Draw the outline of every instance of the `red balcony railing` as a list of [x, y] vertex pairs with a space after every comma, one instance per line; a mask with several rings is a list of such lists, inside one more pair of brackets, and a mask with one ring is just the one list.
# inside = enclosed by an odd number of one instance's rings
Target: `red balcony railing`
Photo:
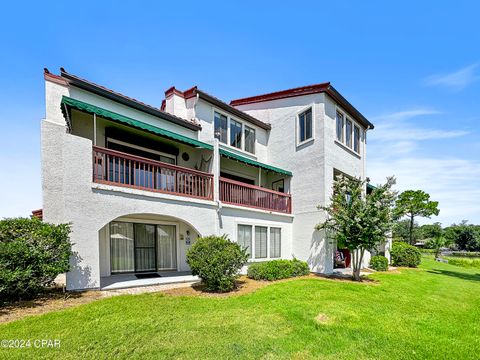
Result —
[[291, 195], [240, 182], [225, 178], [220, 178], [220, 200], [225, 203], [248, 207], [284, 213], [291, 213]]
[[94, 182], [164, 193], [210, 200], [213, 200], [213, 174], [203, 172], [183, 167], [173, 165], [133, 155], [100, 147], [93, 146], [93, 180]]

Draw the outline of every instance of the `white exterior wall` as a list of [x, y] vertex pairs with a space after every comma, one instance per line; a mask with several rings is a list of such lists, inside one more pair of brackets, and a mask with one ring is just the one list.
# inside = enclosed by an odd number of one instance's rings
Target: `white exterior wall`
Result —
[[[360, 157], [336, 142], [336, 105], [328, 95], [321, 93], [242, 105], [237, 107], [262, 121], [271, 122], [272, 128], [269, 139], [268, 150], [268, 158], [270, 162], [293, 172], [293, 176], [291, 180], [292, 208], [294, 217], [292, 239], [292, 252], [295, 257], [307, 261], [314, 272], [324, 272], [328, 273], [333, 271], [333, 253], [336, 245], [326, 236], [325, 231], [315, 231], [315, 225], [325, 220], [325, 214], [317, 209], [318, 205], [327, 206], [332, 193], [334, 168], [352, 176], [365, 178], [365, 144], [361, 142]], [[311, 107], [313, 111], [313, 140], [300, 145], [297, 144], [297, 115]], [[368, 265], [369, 255], [363, 264]]]
[[[179, 233], [191, 232], [193, 242], [197, 235], [228, 234], [232, 240], [236, 242], [236, 223], [244, 223], [261, 225], [267, 223], [271, 226], [282, 227], [282, 257], [290, 257], [290, 250], [292, 227], [292, 217], [288, 215], [278, 215], [263, 211], [240, 209], [233, 207], [220, 207], [216, 201], [197, 200], [190, 198], [94, 183], [92, 179], [92, 141], [88, 138], [73, 135], [66, 132], [66, 123], [60, 108], [61, 95], [65, 95], [180, 133], [187, 136], [193, 133], [174, 124], [168, 123], [86, 92], [47, 81], [46, 90], [46, 118], [41, 124], [43, 212], [44, 221], [54, 223], [72, 223], [71, 240], [73, 244], [74, 255], [71, 260], [71, 270], [67, 275], [67, 289], [72, 290], [77, 289], [96, 288], [100, 287], [100, 277], [110, 275], [108, 229], [108, 225], [111, 221], [127, 216], [142, 218], [154, 216], [156, 220], [164, 218], [178, 223]], [[178, 270], [188, 269], [185, 259], [187, 246], [179, 240], [178, 245]], [[212, 167], [217, 181], [219, 170], [218, 157], [213, 159]], [[204, 138], [205, 142], [215, 143], [212, 135], [211, 142]]]

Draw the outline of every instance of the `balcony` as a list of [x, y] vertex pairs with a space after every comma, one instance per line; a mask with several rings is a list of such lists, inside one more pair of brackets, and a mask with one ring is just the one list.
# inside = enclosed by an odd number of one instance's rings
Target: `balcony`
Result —
[[[208, 200], [214, 200], [214, 175], [209, 173], [145, 158], [122, 152], [93, 145], [93, 182], [169, 194]], [[226, 178], [219, 177], [219, 198], [223, 203], [268, 211], [291, 214], [291, 195], [284, 193]]]
[[291, 196], [292, 195], [252, 185], [221, 177], [220, 180], [220, 200], [225, 203], [235, 205], [282, 213], [291, 214]]
[[96, 146], [93, 146], [93, 181], [99, 183], [169, 194], [197, 198], [207, 200], [213, 200], [213, 174], [203, 172], [192, 169], [169, 164], [117, 151]]

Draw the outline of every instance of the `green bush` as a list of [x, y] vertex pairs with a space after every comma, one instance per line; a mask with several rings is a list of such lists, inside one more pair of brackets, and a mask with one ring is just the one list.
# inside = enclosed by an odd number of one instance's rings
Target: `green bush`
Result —
[[388, 259], [384, 256], [379, 255], [375, 256], [372, 256], [370, 260], [370, 268], [375, 270], [378, 271], [387, 271], [388, 269]]
[[413, 246], [406, 243], [400, 242], [394, 242], [392, 247], [391, 254], [391, 258], [393, 266], [412, 267], [416, 267], [420, 264], [421, 260], [421, 254], [419, 249]]
[[291, 260], [277, 260], [255, 263], [249, 265], [247, 275], [250, 278], [257, 280], [266, 280], [270, 281], [293, 277], [301, 276], [309, 274], [310, 270], [307, 263], [296, 259]]
[[192, 274], [200, 277], [206, 288], [209, 291], [227, 292], [232, 290], [235, 286], [235, 280], [238, 276], [238, 272], [248, 259], [248, 253], [237, 244], [230, 241], [224, 236], [220, 237], [211, 235], [207, 237], [199, 238], [192, 246], [187, 253], [187, 262], [192, 270]]
[[35, 218], [14, 218], [0, 220], [0, 302], [31, 298], [43, 291], [45, 287], [52, 284], [56, 276], [69, 270], [69, 259], [71, 255], [71, 244], [69, 240], [70, 228], [68, 224], [56, 225], [45, 223]]

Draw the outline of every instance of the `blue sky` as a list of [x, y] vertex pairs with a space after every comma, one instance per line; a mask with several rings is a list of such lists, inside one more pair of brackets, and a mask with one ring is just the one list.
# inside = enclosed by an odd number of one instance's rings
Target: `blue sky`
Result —
[[40, 121], [44, 116], [43, 66], [56, 73], [61, 65], [68, 71], [153, 105], [160, 106], [165, 90], [173, 85], [182, 90], [195, 85], [225, 100], [315, 83], [329, 81], [377, 126], [368, 137], [368, 173], [374, 183], [383, 182], [387, 175], [397, 175], [397, 189], [423, 189], [440, 202], [440, 216], [434, 219], [448, 224], [466, 219], [480, 224], [480, 55], [478, 17], [480, 6], [477, 2], [409, 1], [395, 2], [375, 1], [295, 2], [293, 7], [279, 2], [168, 2], [164, 3], [140, 1], [67, 3], [46, 1], [27, 4], [13, 1], [3, 5], [0, 17], [0, 104], [1, 142], [0, 217], [29, 215], [30, 210], [41, 207], [40, 171]]

